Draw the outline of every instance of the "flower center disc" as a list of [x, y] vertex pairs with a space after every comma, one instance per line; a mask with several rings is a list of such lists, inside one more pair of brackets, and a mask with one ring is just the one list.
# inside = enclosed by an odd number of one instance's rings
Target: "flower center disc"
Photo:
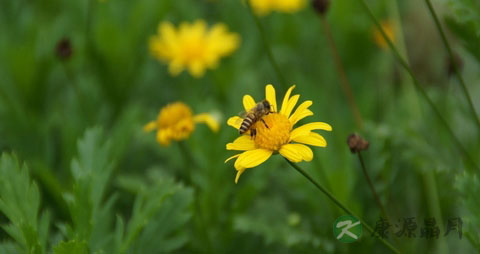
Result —
[[282, 114], [272, 113], [267, 115], [262, 118], [265, 123], [265, 125], [261, 120], [257, 121], [253, 127], [256, 129], [255, 145], [258, 147], [270, 150], [279, 150], [281, 146], [289, 142], [290, 132], [292, 127], [290, 122], [287, 117]]
[[178, 140], [183, 138], [187, 136], [192, 132], [194, 128], [193, 116], [191, 109], [185, 104], [181, 102], [177, 102], [170, 104], [163, 108], [160, 113], [157, 120], [157, 124], [159, 129], [166, 129], [170, 132], [170, 136], [174, 139]]

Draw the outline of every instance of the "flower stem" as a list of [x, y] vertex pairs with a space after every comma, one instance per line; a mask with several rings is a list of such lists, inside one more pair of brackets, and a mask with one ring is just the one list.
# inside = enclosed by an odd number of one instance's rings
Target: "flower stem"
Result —
[[369, 175], [364, 162], [363, 158], [361, 154], [361, 151], [358, 151], [358, 156], [361, 166], [364, 176], [367, 181], [371, 191], [377, 204], [377, 205], [381, 211], [382, 215], [388, 220], [388, 216], [384, 207], [382, 204], [380, 199], [375, 189], [372, 181]]
[[474, 120], [477, 125], [479, 132], [480, 130], [480, 120], [477, 114], [467, 87], [457, 65], [454, 54], [443, 30], [437, 15], [432, 5], [430, 0], [425, 0], [429, 10], [433, 18], [437, 28], [441, 36], [443, 42], [446, 48], [455, 73], [460, 83], [463, 92], [466, 98], [472, 114]]
[[471, 165], [475, 168], [480, 171], [480, 169], [476, 163], [472, 158], [459, 140], [455, 135], [452, 129], [446, 120], [442, 115], [433, 102], [427, 94], [425, 90], [421, 85], [406, 61], [401, 55], [393, 43], [387, 35], [376, 18], [371, 10], [365, 2], [365, 0], [359, 0], [362, 5], [376, 26], [381, 33], [384, 39], [388, 44], [394, 55], [400, 64], [407, 72], [412, 79], [415, 86], [422, 96], [426, 101], [432, 109], [437, 117], [444, 126], [448, 133], [452, 138], [455, 144], [460, 152]]
[[[194, 204], [196, 211], [197, 216], [195, 216], [199, 222], [197, 226], [201, 232], [202, 237], [204, 242], [206, 242], [206, 253], [213, 253], [213, 247], [212, 242], [210, 238], [210, 234], [207, 231], [207, 220], [203, 211], [200, 201], [201, 201], [200, 196], [200, 190], [194, 192]], [[178, 142], [181, 151], [183, 155], [185, 163], [185, 167], [182, 172], [182, 177], [187, 185], [200, 189], [200, 187], [195, 185], [190, 176], [192, 171], [191, 169], [198, 170], [198, 164], [194, 158], [194, 157], [186, 142], [182, 140]]]
[[286, 80], [283, 75], [276, 60], [275, 59], [272, 52], [271, 47], [267, 40], [265, 31], [261, 22], [257, 15], [254, 12], [248, 0], [246, 3], [250, 12], [253, 17], [262, 39], [263, 44], [268, 58], [273, 68], [276, 73], [279, 80], [283, 88], [286, 89], [288, 88]]
[[340, 82], [340, 85], [346, 97], [354, 117], [357, 128], [361, 129], [363, 124], [362, 118], [357, 104], [356, 104], [355, 100], [350, 83], [347, 77], [340, 57], [333, 38], [330, 27], [325, 15], [320, 15], [320, 17], [324, 30], [326, 36], [331, 50], [333, 59], [336, 67]]
[[191, 185], [192, 181], [190, 175], [191, 169], [194, 168], [194, 169], [198, 168], [197, 164], [190, 150], [185, 142], [186, 141], [179, 141], [178, 143], [181, 151], [184, 157], [185, 166], [181, 173], [183, 180], [187, 183], [185, 184]]
[[[344, 205], [327, 190], [316, 181], [306, 172], [296, 164], [291, 162], [287, 159], [285, 160], [296, 170], [305, 177], [332, 201], [340, 208], [347, 213], [358, 218], [363, 225], [370, 233], [374, 234], [376, 233], [367, 223], [357, 216]], [[398, 249], [397, 249], [384, 239], [380, 237], [377, 238], [388, 248], [393, 252], [396, 253], [400, 253]]]

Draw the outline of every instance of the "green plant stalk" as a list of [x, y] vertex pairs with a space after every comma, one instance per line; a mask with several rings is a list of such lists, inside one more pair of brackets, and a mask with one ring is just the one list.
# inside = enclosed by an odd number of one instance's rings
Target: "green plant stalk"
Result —
[[267, 40], [265, 31], [261, 22], [257, 15], [256, 16], [249, 2], [247, 1], [246, 5], [247, 5], [250, 12], [253, 17], [262, 39], [263, 44], [268, 58], [283, 88], [286, 89], [288, 88], [288, 85], [280, 69], [278, 64], [273, 55], [270, 45]]
[[[179, 141], [178, 143], [182, 154], [184, 158], [185, 162], [185, 166], [182, 172], [182, 177], [186, 182], [187, 184], [193, 186], [195, 189], [196, 187], [190, 176], [191, 168], [198, 171], [199, 166], [190, 150], [186, 141]], [[195, 209], [197, 210], [198, 226], [201, 229], [204, 240], [207, 244], [207, 248], [206, 253], [213, 253], [213, 245], [207, 230], [207, 225], [205, 217], [200, 202], [200, 191], [195, 191], [194, 194], [195, 198], [194, 201]]]
[[441, 26], [440, 22], [436, 13], [432, 5], [430, 0], [425, 0], [425, 1], [432, 16], [436, 25], [438, 31], [439, 31], [442, 41], [446, 48], [455, 73], [458, 79], [463, 92], [466, 98], [472, 114], [472, 116], [477, 126], [480, 132], [480, 120], [473, 104], [470, 94], [463, 78], [456, 63], [454, 55], [450, 45], [448, 41], [444, 31]]
[[329, 44], [329, 46], [332, 52], [332, 57], [334, 61], [338, 76], [340, 81], [340, 85], [346, 97], [355, 120], [356, 127], [362, 130], [363, 122], [359, 109], [358, 105], [356, 103], [349, 80], [348, 79], [344, 68], [339, 54], [334, 40], [332, 35], [330, 27], [325, 15], [320, 15], [320, 17], [324, 30], [326, 36]]
[[[439, 218], [438, 223], [439, 228], [445, 228], [443, 222], [443, 217], [441, 212], [440, 201], [438, 194], [436, 181], [434, 172], [432, 170], [428, 170], [422, 174], [422, 176], [424, 183], [425, 191], [427, 195], [427, 200], [428, 205], [431, 215], [435, 218]], [[439, 241], [435, 244], [437, 244], [437, 248], [436, 253], [448, 253], [448, 248], [445, 241]]]
[[374, 198], [383, 216], [388, 220], [389, 220], [388, 216], [384, 207], [376, 191], [373, 183], [369, 175], [362, 157], [361, 155], [361, 151], [357, 151], [359, 152], [357, 153], [361, 166], [363, 173], [371, 191]]
[[448, 133], [452, 138], [457, 147], [468, 162], [475, 168], [480, 172], [480, 169], [476, 163], [472, 158], [459, 140], [455, 135], [452, 129], [447, 122], [428, 95], [424, 89], [420, 84], [418, 80], [413, 73], [408, 64], [403, 58], [398, 51], [391, 40], [388, 37], [378, 21], [371, 10], [365, 2], [365, 0], [359, 0], [362, 5], [366, 11], [381, 33], [384, 39], [387, 43], [402, 67], [405, 69], [412, 79], [415, 86], [422, 96], [427, 102], [434, 112], [442, 124], [446, 128]]
[[[358, 218], [363, 225], [371, 234], [375, 234], [376, 233], [365, 221], [361, 219], [357, 216], [336, 198], [326, 189], [322, 186], [316, 181], [307, 173], [297, 165], [296, 164], [291, 162], [287, 159], [285, 159], [292, 167], [305, 177], [332, 201], [339, 207], [344, 211], [349, 214]], [[393, 252], [395, 253], [399, 253], [401, 252], [384, 239], [380, 237], [377, 238], [388, 248]]]

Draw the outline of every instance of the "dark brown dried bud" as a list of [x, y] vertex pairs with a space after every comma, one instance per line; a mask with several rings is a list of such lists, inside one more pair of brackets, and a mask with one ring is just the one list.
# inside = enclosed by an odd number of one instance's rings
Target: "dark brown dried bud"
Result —
[[65, 61], [69, 59], [73, 53], [73, 50], [71, 42], [68, 38], [63, 38], [57, 43], [56, 50], [56, 54], [59, 59], [63, 61]]
[[312, 0], [312, 6], [315, 11], [319, 14], [321, 15], [325, 15], [328, 10], [330, 4], [330, 0]]
[[460, 56], [456, 53], [454, 53], [453, 56], [453, 60], [448, 56], [446, 60], [447, 64], [447, 73], [449, 77], [454, 74], [455, 74], [455, 68], [454, 63], [458, 69], [458, 70], [460, 73], [463, 67], [463, 61]]
[[369, 142], [364, 139], [358, 135], [356, 134], [350, 134], [347, 139], [347, 143], [352, 153], [356, 153], [361, 151], [363, 150], [367, 150], [369, 146]]

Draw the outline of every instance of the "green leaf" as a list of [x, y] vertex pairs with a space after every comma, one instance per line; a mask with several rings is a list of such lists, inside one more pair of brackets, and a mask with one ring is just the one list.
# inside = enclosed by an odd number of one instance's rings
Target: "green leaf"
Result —
[[445, 20], [451, 31], [452, 31], [461, 39], [462, 43], [467, 50], [480, 61], [480, 47], [478, 46], [480, 43], [480, 2], [476, 0], [450, 0], [450, 4], [453, 10], [453, 17], [447, 17]]
[[323, 243], [321, 238], [315, 236], [305, 224], [301, 222], [302, 219], [298, 213], [289, 212], [285, 206], [285, 202], [278, 198], [259, 198], [253, 205], [250, 212], [235, 217], [234, 222], [234, 228], [238, 231], [245, 233], [250, 233], [262, 236], [265, 240], [266, 244], [277, 243], [290, 247], [299, 244], [310, 244], [313, 246], [318, 247]]
[[4, 230], [17, 242], [26, 253], [45, 253], [50, 218], [47, 213], [42, 214], [39, 220], [40, 200], [40, 195], [36, 183], [31, 181], [26, 165], [21, 166], [17, 158], [11, 155], [3, 154], [0, 160], [0, 194], [0, 210], [8, 219], [10, 223], [3, 226]]
[[0, 253], [5, 254], [16, 254], [20, 251], [18, 247], [15, 243], [11, 242], [3, 242], [1, 243], [0, 244]]
[[[183, 246], [188, 240], [188, 236], [183, 228], [186, 223], [191, 217], [191, 213], [188, 209], [192, 202], [193, 198], [193, 191], [174, 182], [170, 177], [162, 176], [157, 176], [153, 184], [141, 183], [137, 181], [135, 185], [142, 185], [135, 188], [138, 192], [133, 208], [132, 216], [125, 229], [125, 235], [121, 237], [123, 233], [123, 221], [120, 219], [117, 220], [116, 234], [117, 242], [122, 244], [119, 247], [119, 253], [167, 253], [175, 250]], [[128, 188], [132, 186], [125, 186]]]
[[67, 237], [72, 240], [85, 241], [92, 251], [102, 250], [110, 245], [114, 237], [110, 234], [111, 226], [114, 217], [112, 210], [113, 205], [116, 199], [116, 195], [113, 195], [105, 201], [105, 190], [109, 181], [113, 168], [114, 160], [112, 155], [110, 142], [103, 139], [101, 129], [97, 128], [87, 130], [84, 136], [78, 143], [78, 157], [72, 161], [71, 171], [74, 182], [73, 193], [65, 194], [64, 197], [69, 207], [73, 222], [73, 227]]
[[88, 254], [88, 247], [86, 242], [84, 241], [79, 241], [73, 240], [67, 242], [63, 241], [58, 244], [58, 245], [54, 247], [54, 254]]
[[460, 193], [461, 199], [461, 203], [467, 211], [467, 215], [463, 217], [464, 222], [463, 224], [465, 228], [467, 238], [480, 252], [480, 231], [477, 226], [480, 225], [480, 205], [478, 201], [478, 193], [480, 193], [480, 182], [477, 175], [472, 174], [464, 172], [464, 173], [457, 175], [455, 181], [455, 186]]

